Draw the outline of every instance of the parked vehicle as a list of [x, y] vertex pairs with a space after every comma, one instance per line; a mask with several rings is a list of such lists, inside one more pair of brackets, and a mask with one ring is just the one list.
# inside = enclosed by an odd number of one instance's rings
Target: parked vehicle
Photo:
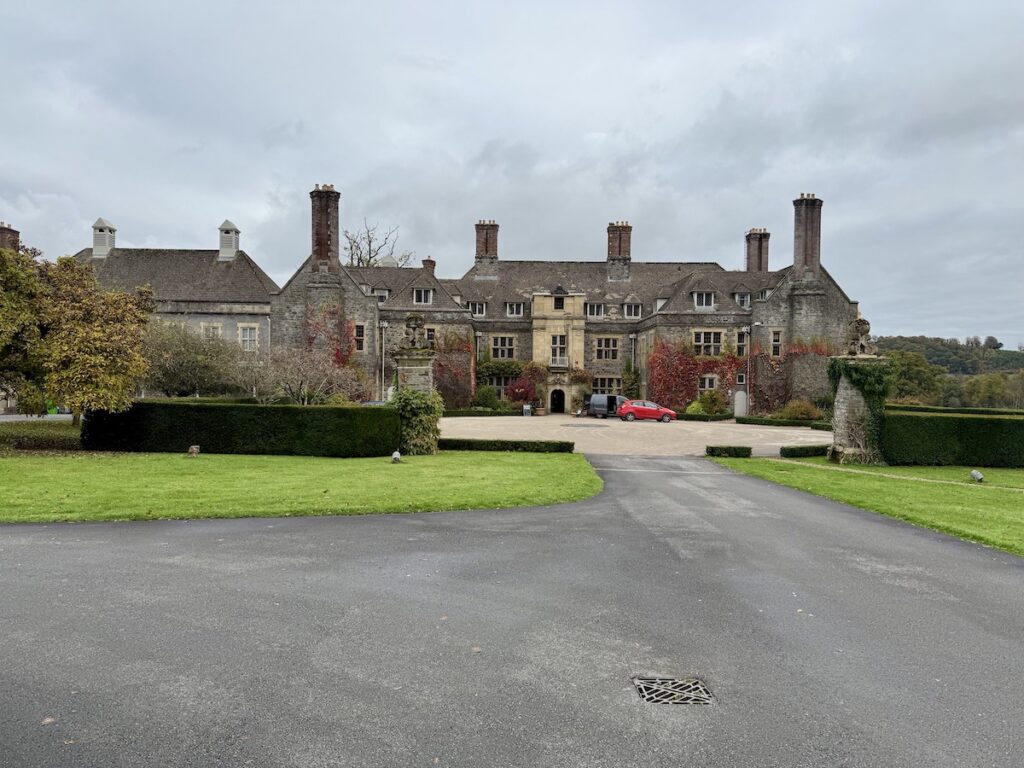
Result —
[[591, 396], [587, 408], [588, 415], [600, 418], [617, 415], [620, 407], [628, 400], [624, 397], [619, 395], [596, 394]]
[[618, 408], [618, 414], [622, 420], [631, 421], [642, 419], [653, 419], [666, 423], [677, 418], [676, 412], [670, 409], [649, 401], [639, 400], [628, 400]]

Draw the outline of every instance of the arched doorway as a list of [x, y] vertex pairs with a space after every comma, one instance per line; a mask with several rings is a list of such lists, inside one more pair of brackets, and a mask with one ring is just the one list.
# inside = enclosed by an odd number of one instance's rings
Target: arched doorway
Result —
[[551, 391], [550, 402], [550, 413], [565, 413], [565, 395], [562, 389], [555, 389]]

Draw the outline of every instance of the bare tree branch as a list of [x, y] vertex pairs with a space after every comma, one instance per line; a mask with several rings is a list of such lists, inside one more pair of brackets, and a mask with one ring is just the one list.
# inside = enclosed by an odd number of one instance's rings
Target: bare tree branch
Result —
[[346, 243], [345, 248], [349, 266], [379, 266], [385, 259], [394, 259], [398, 266], [408, 266], [415, 253], [407, 251], [397, 252], [398, 226], [382, 231], [378, 222], [372, 225], [364, 218], [363, 227], [355, 231], [343, 230]]

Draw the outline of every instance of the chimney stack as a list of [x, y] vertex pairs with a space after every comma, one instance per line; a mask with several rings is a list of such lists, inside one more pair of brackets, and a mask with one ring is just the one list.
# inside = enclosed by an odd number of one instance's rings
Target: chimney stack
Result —
[[102, 218], [98, 218], [93, 226], [93, 239], [92, 258], [105, 258], [115, 246], [116, 228], [109, 222]]
[[628, 221], [610, 222], [607, 228], [608, 244], [607, 269], [608, 281], [626, 281], [630, 279], [631, 248], [631, 237], [632, 227]]
[[794, 226], [794, 270], [798, 275], [816, 277], [820, 270], [821, 209], [823, 201], [808, 193], [801, 193], [799, 198], [793, 201], [795, 211]]
[[317, 184], [310, 193], [312, 220], [312, 272], [339, 273], [339, 209], [340, 193], [336, 191], [333, 184]]
[[769, 272], [768, 258], [770, 234], [766, 228], [752, 228], [746, 234], [746, 272]]
[[498, 261], [498, 233], [499, 225], [493, 220], [480, 220], [475, 224], [476, 234], [476, 248], [475, 261], [478, 263], [482, 261]]
[[432, 275], [434, 275], [436, 266], [436, 261], [428, 256], [422, 260], [422, 268]]
[[239, 240], [240, 232], [236, 226], [229, 220], [225, 220], [220, 226], [219, 230], [220, 234], [220, 245], [218, 261], [233, 261], [239, 250]]
[[0, 248], [17, 252], [20, 247], [20, 235], [19, 231], [15, 229], [9, 224], [0, 220]]

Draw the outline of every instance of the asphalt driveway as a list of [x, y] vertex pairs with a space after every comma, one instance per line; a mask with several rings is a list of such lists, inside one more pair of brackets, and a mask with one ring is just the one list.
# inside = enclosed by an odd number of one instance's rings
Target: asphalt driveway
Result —
[[[596, 457], [607, 491], [591, 501], [551, 508], [370, 517], [0, 527], [0, 766], [18, 766], [582, 766], [1020, 766], [1024, 752], [1024, 560], [731, 473], [701, 459]], [[637, 674], [702, 676], [718, 698], [708, 707], [643, 704], [629, 682]]]
[[780, 446], [829, 444], [832, 440], [832, 432], [812, 430], [808, 427], [782, 427], [738, 424], [730, 421], [713, 422], [677, 421], [666, 424], [653, 421], [625, 422], [617, 418], [602, 419], [551, 414], [541, 417], [467, 417], [445, 418], [441, 420], [442, 437], [488, 439], [561, 440], [575, 442], [577, 452], [589, 455], [688, 456], [704, 456], [706, 445], [734, 445], [751, 446], [755, 456], [778, 456]]

